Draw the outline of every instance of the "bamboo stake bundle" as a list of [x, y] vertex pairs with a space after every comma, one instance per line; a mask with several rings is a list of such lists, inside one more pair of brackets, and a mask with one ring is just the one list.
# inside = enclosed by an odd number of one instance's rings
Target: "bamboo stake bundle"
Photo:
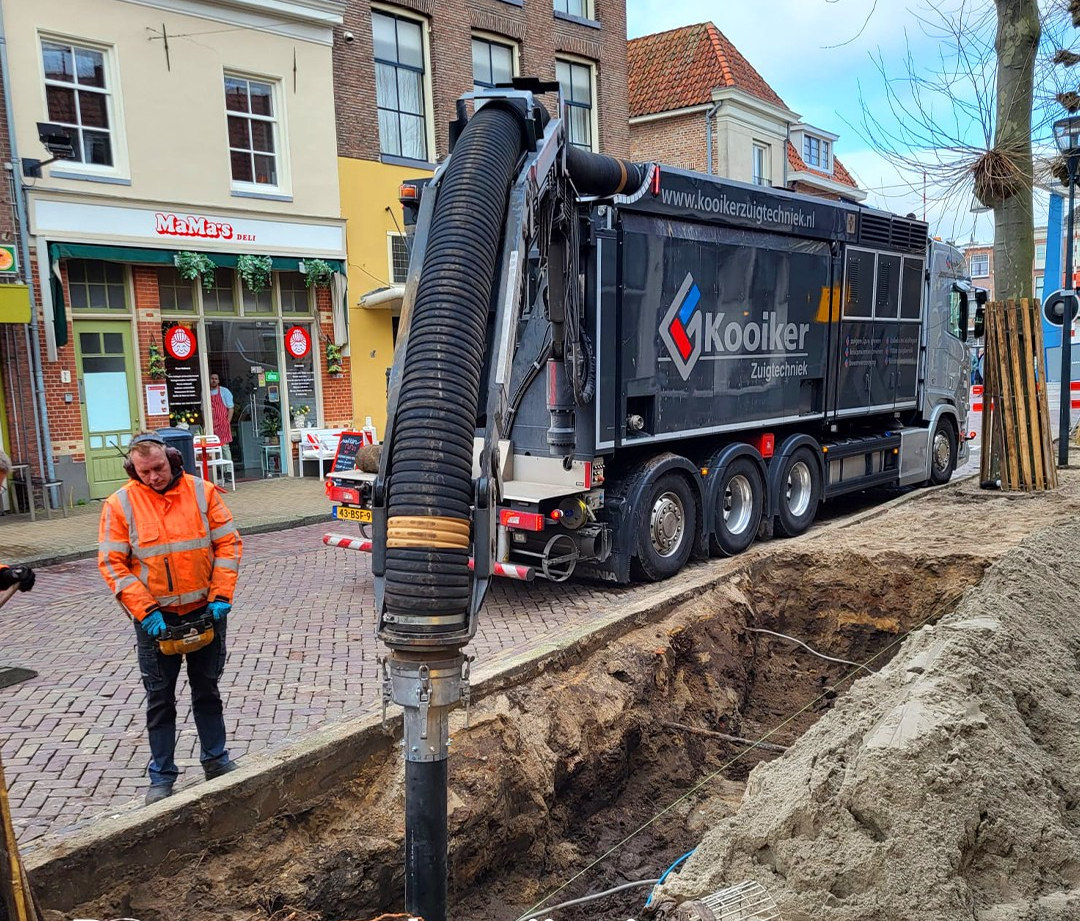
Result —
[[1044, 490], [1057, 488], [1058, 482], [1053, 452], [1043, 356], [1043, 341], [1039, 301], [1020, 300], [986, 304], [983, 419], [980, 480], [983, 486], [998, 486], [1005, 490]]

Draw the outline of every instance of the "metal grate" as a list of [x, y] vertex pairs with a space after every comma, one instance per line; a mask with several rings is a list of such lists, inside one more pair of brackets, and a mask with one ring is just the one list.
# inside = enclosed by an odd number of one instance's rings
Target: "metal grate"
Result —
[[390, 235], [391, 247], [391, 276], [390, 280], [392, 284], [402, 284], [406, 282], [408, 272], [409, 256], [407, 241], [405, 235]]
[[879, 214], [864, 212], [861, 216], [859, 232], [859, 244], [879, 248], [884, 248], [919, 254], [925, 252], [928, 238], [928, 225], [922, 222]]
[[679, 906], [675, 916], [676, 921], [743, 921], [782, 921], [781, 915], [772, 898], [764, 887], [755, 881], [747, 881], [737, 885], [723, 889], [701, 899], [683, 903]]

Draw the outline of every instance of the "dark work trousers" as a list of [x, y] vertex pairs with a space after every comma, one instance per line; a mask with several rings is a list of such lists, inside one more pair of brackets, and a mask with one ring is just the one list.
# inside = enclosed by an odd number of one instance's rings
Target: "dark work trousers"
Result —
[[[192, 713], [201, 744], [200, 760], [204, 768], [214, 763], [225, 764], [228, 760], [222, 702], [218, 687], [226, 659], [226, 617], [214, 623], [214, 640], [205, 647], [187, 655], [163, 655], [156, 640], [149, 638], [139, 624], [135, 624], [139, 665], [147, 700], [147, 725], [151, 755], [148, 772], [152, 784], [173, 784], [179, 772], [174, 759], [176, 740], [176, 713], [175, 692], [182, 661], [187, 659], [187, 670], [192, 696]], [[168, 614], [165, 619], [170, 623], [176, 623], [175, 615]]]

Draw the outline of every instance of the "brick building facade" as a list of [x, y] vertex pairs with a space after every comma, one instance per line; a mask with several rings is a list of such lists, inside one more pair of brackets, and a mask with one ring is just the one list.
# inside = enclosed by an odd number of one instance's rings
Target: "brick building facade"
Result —
[[[629, 151], [625, 4], [617, 0], [407, 0], [392, 2], [350, 2], [341, 27], [335, 31], [334, 62], [338, 152], [343, 214], [347, 217], [354, 410], [358, 418], [371, 416], [380, 431], [385, 421], [386, 374], [392, 360], [407, 261], [398, 192], [401, 181], [428, 177], [449, 152], [449, 122], [455, 118], [455, 101], [478, 85], [489, 86], [518, 75], [559, 82], [572, 111], [572, 141], [597, 151], [626, 157]], [[558, 98], [549, 92], [543, 99], [553, 115]]]

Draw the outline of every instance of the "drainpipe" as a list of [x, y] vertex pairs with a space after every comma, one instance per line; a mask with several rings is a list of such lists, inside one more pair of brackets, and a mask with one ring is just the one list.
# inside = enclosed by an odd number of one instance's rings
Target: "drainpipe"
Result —
[[33, 404], [39, 451], [39, 472], [45, 480], [51, 482], [56, 479], [45, 395], [45, 388], [42, 365], [40, 336], [37, 319], [38, 303], [31, 271], [30, 251], [28, 238], [29, 228], [26, 210], [25, 188], [19, 174], [21, 160], [18, 155], [13, 109], [11, 103], [11, 86], [2, 3], [0, 3], [0, 74], [3, 80], [3, 104], [7, 114], [12, 173], [11, 178], [17, 217], [16, 232], [19, 240], [24, 276], [27, 280], [31, 305], [30, 340], [29, 358], [32, 369]]
[[789, 164], [787, 152], [787, 148], [790, 143], [791, 127], [791, 121], [785, 121], [786, 130], [785, 143], [782, 158], [783, 186], [784, 190], [788, 188], [788, 170]]
[[713, 167], [713, 134], [712, 123], [716, 112], [720, 109], [722, 102], [718, 101], [707, 111], [705, 116], [706, 128], [706, 145], [707, 171], [711, 176], [714, 172]]

